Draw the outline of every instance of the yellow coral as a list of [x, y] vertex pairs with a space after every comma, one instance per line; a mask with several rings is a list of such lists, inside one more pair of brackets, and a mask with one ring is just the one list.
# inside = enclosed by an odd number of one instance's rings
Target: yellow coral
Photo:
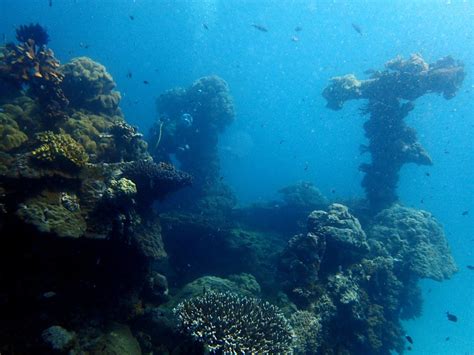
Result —
[[39, 161], [50, 163], [67, 163], [77, 167], [82, 167], [88, 162], [88, 156], [83, 147], [83, 146], [73, 139], [70, 135], [62, 133], [60, 134], [56, 134], [50, 131], [48, 131], [37, 134], [37, 140], [42, 144], [36, 149], [32, 151], [32, 156]]

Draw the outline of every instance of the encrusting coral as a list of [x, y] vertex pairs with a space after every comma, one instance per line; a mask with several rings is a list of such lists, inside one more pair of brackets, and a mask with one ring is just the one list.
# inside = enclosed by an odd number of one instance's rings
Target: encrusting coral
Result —
[[445, 57], [431, 64], [426, 63], [420, 55], [414, 54], [408, 60], [398, 57], [385, 64], [385, 70], [374, 72], [368, 80], [359, 80], [353, 74], [333, 78], [322, 94], [327, 101], [327, 107], [334, 110], [340, 110], [346, 101], [357, 99], [367, 99], [368, 103], [361, 112], [371, 115], [369, 119], [364, 125], [365, 133], [369, 141], [369, 146], [361, 145], [361, 153], [370, 152], [372, 159], [371, 164], [363, 163], [360, 168], [365, 174], [362, 184], [366, 191], [367, 198], [371, 208], [374, 213], [388, 207], [397, 201], [396, 189], [399, 178], [399, 172], [402, 166], [407, 163], [414, 163], [420, 165], [431, 165], [432, 161], [428, 154], [417, 140], [416, 131], [412, 128], [407, 126], [404, 119], [414, 107], [414, 100], [428, 93], [442, 93], [445, 99], [452, 99], [460, 87], [465, 76], [464, 65], [460, 62], [455, 60], [451, 57]]

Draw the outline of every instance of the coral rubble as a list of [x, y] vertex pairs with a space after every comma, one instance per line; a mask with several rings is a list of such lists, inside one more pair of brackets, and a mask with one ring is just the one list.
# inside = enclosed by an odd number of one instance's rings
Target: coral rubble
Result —
[[370, 164], [362, 164], [360, 168], [365, 174], [362, 184], [366, 191], [367, 198], [373, 211], [377, 212], [397, 201], [396, 189], [399, 178], [399, 171], [404, 164], [413, 163], [420, 165], [431, 165], [432, 161], [429, 155], [417, 140], [416, 131], [412, 128], [407, 126], [404, 119], [414, 107], [414, 100], [428, 93], [441, 93], [445, 99], [453, 98], [463, 82], [465, 74], [463, 64], [449, 56], [441, 59], [431, 64], [426, 63], [420, 55], [414, 54], [408, 60], [398, 57], [385, 64], [385, 70], [374, 72], [368, 80], [360, 80], [351, 74], [331, 79], [331, 83], [324, 89], [323, 94], [329, 108], [335, 110], [341, 109], [344, 103], [349, 100], [360, 99], [367, 99], [368, 103], [362, 112], [371, 116], [364, 125], [365, 133], [369, 141], [369, 146], [361, 145], [361, 152], [370, 152], [372, 160]]

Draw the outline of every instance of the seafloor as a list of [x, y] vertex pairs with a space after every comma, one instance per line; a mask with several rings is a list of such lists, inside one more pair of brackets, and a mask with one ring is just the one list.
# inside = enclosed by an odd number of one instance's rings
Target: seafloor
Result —
[[324, 93], [329, 109], [340, 109], [346, 100], [365, 99], [368, 103], [363, 112], [369, 117], [364, 127], [370, 145], [361, 148], [371, 154], [372, 162], [361, 167], [366, 198], [355, 201], [329, 201], [311, 182], [299, 182], [280, 190], [281, 201], [238, 207], [234, 194], [221, 178], [217, 138], [235, 119], [233, 100], [227, 83], [216, 75], [200, 78], [186, 88], [174, 88], [162, 94], [157, 101], [158, 119], [146, 137], [127, 123], [119, 107], [121, 97], [107, 68], [88, 57], [79, 57], [61, 65], [48, 45], [48, 35], [40, 25], [26, 25], [17, 29], [17, 41], [0, 48], [0, 354], [198, 354], [202, 353], [341, 354], [381, 354], [402, 353], [410, 347], [400, 321], [421, 315], [422, 301], [418, 280], [426, 278], [442, 281], [458, 271], [441, 226], [430, 213], [403, 206], [396, 194], [399, 170], [405, 163], [430, 164], [432, 160], [403, 120], [413, 108], [414, 100], [428, 92], [440, 92], [447, 100], [455, 95], [464, 77], [463, 65], [448, 56], [430, 65], [416, 55], [407, 60], [395, 58], [365, 81], [349, 75], [332, 79]]

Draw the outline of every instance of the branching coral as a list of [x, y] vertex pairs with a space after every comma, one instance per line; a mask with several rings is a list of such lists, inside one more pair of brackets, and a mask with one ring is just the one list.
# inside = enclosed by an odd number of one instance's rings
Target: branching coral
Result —
[[463, 64], [450, 57], [443, 58], [432, 64], [426, 63], [420, 55], [414, 54], [407, 60], [398, 57], [386, 63], [385, 70], [374, 72], [368, 80], [358, 80], [353, 74], [331, 79], [331, 83], [325, 88], [322, 94], [327, 101], [327, 106], [334, 110], [340, 110], [346, 101], [354, 99], [368, 99], [368, 103], [362, 112], [371, 116], [364, 126], [365, 132], [369, 142], [369, 146], [361, 146], [361, 152], [370, 152], [372, 159], [371, 164], [362, 164], [361, 169], [365, 174], [362, 184], [366, 191], [367, 197], [373, 211], [377, 212], [397, 201], [396, 189], [399, 178], [398, 173], [402, 166], [407, 163], [414, 163], [420, 165], [431, 165], [432, 161], [428, 154], [417, 140], [415, 130], [407, 126], [404, 119], [414, 107], [413, 101], [428, 93], [440, 93], [447, 99], [453, 98], [461, 85], [465, 75]]
[[82, 167], [88, 162], [88, 156], [83, 147], [68, 134], [56, 134], [50, 131], [48, 131], [37, 134], [37, 141], [39, 142], [39, 146], [31, 152], [32, 157], [39, 162], [66, 167]]
[[202, 295], [180, 303], [174, 310], [178, 318], [181, 328], [196, 340], [204, 344], [209, 351], [227, 353], [291, 353], [293, 338], [292, 328], [281, 312], [274, 306], [253, 298], [243, 297], [230, 293], [218, 293], [210, 291]]

